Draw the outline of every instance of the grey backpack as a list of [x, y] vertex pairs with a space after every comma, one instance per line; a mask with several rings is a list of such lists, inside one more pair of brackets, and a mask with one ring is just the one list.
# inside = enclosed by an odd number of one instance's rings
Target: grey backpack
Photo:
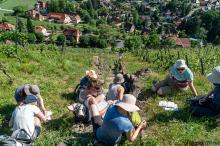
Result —
[[12, 136], [2, 135], [0, 135], [0, 146], [33, 146], [33, 141], [31, 136], [23, 129], [19, 129], [17, 130], [12, 133]]

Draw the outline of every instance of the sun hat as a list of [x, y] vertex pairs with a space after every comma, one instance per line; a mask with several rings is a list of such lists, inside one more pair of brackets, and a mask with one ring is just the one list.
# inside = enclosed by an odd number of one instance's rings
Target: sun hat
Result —
[[40, 90], [38, 86], [36, 85], [25, 85], [24, 90], [27, 96], [28, 95], [36, 95], [36, 96], [40, 95]]
[[118, 106], [125, 110], [129, 112], [134, 112], [140, 110], [139, 107], [138, 107], [134, 104], [136, 104], [136, 97], [132, 96], [134, 95], [129, 94], [125, 94], [123, 97], [122, 101], [117, 103], [116, 106]]
[[182, 59], [178, 59], [180, 60], [177, 60], [174, 66], [176, 67], [174, 68], [186, 68], [187, 66], [185, 62], [186, 61]]
[[95, 71], [93, 70], [87, 70], [86, 73], [87, 76], [94, 79], [98, 79], [96, 78], [98, 77]]
[[37, 102], [37, 97], [33, 95], [30, 95], [26, 96], [26, 97], [24, 101], [26, 103], [30, 103]]
[[119, 74], [116, 75], [114, 79], [114, 83], [120, 84], [124, 82], [124, 78], [123, 75], [119, 73]]
[[220, 66], [218, 66], [214, 68], [211, 74], [210, 72], [207, 76], [208, 81], [212, 82], [210, 83], [220, 84]]

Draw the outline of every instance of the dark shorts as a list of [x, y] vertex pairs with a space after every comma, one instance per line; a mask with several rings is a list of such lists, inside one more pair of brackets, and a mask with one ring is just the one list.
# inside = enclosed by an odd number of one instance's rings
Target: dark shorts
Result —
[[41, 127], [37, 126], [35, 126], [35, 129], [33, 134], [32, 137], [33, 141], [34, 140], [40, 135], [41, 131]]

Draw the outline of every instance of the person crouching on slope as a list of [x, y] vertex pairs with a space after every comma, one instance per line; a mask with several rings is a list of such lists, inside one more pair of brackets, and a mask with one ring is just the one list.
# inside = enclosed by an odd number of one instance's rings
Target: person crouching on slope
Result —
[[143, 120], [138, 126], [136, 129], [133, 127], [132, 123], [129, 119], [130, 112], [134, 112], [139, 110], [139, 108], [135, 105], [136, 103], [136, 97], [130, 94], [125, 94], [123, 97], [122, 101], [110, 106], [105, 115], [103, 122], [102, 123], [101, 117], [97, 111], [98, 111], [97, 106], [95, 105], [91, 105], [92, 113], [92, 121], [95, 138], [100, 142], [104, 144], [105, 145], [113, 145], [120, 142], [122, 137], [122, 134], [125, 133], [128, 140], [132, 142], [135, 141], [140, 132], [146, 127], [146, 121]]
[[23, 102], [24, 103], [16, 107], [12, 114], [12, 116], [9, 123], [9, 127], [13, 127], [13, 131], [15, 131], [19, 129], [23, 129], [31, 136], [32, 140], [36, 139], [40, 134], [41, 130], [41, 122], [46, 122], [46, 118], [44, 115], [36, 105], [37, 105], [37, 97], [33, 95], [28, 95]]
[[158, 95], [164, 95], [172, 93], [172, 92], [180, 90], [184, 90], [188, 89], [189, 86], [191, 90], [192, 91], [194, 96], [197, 96], [197, 92], [194, 86], [193, 81], [193, 74], [191, 70], [188, 67], [185, 62], [185, 60], [179, 59], [179, 61], [178, 59], [172, 68], [170, 73], [165, 79], [154, 84], [153, 83], [152, 89], [155, 93], [156, 91]]

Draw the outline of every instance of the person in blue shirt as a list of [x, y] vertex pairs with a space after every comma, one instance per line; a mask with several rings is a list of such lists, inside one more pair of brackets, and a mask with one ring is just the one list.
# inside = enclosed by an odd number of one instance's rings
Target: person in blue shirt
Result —
[[191, 100], [192, 110], [192, 114], [195, 116], [205, 116], [212, 117], [217, 115], [220, 114], [220, 66], [214, 68], [212, 73], [208, 74], [207, 78], [209, 82], [213, 83], [214, 87], [206, 96], [201, 96], [193, 100]]
[[146, 127], [146, 121], [144, 120], [140, 123], [136, 129], [133, 127], [132, 123], [129, 118], [130, 113], [133, 112], [137, 111], [140, 109], [134, 104], [136, 103], [136, 99], [133, 95], [129, 94], [125, 94], [121, 102], [119, 102], [114, 105], [110, 105], [111, 104], [108, 100], [110, 106], [106, 113], [103, 122], [98, 112], [97, 111], [97, 106], [93, 105], [91, 105], [92, 113], [92, 120], [94, 135], [96, 139], [97, 140], [101, 143], [105, 145], [113, 145], [120, 142], [123, 134], [125, 133], [128, 140], [132, 142], [135, 141], [140, 132]]
[[194, 86], [193, 81], [193, 74], [191, 70], [188, 67], [185, 62], [185, 60], [180, 59], [178, 60], [177, 60], [173, 67], [171, 69], [170, 73], [165, 79], [154, 84], [153, 83], [152, 89], [155, 93], [156, 91], [158, 95], [164, 95], [169, 94], [175, 91], [180, 90], [184, 90], [188, 89], [189, 86], [191, 90], [192, 91], [194, 96], [197, 96], [197, 92]]

